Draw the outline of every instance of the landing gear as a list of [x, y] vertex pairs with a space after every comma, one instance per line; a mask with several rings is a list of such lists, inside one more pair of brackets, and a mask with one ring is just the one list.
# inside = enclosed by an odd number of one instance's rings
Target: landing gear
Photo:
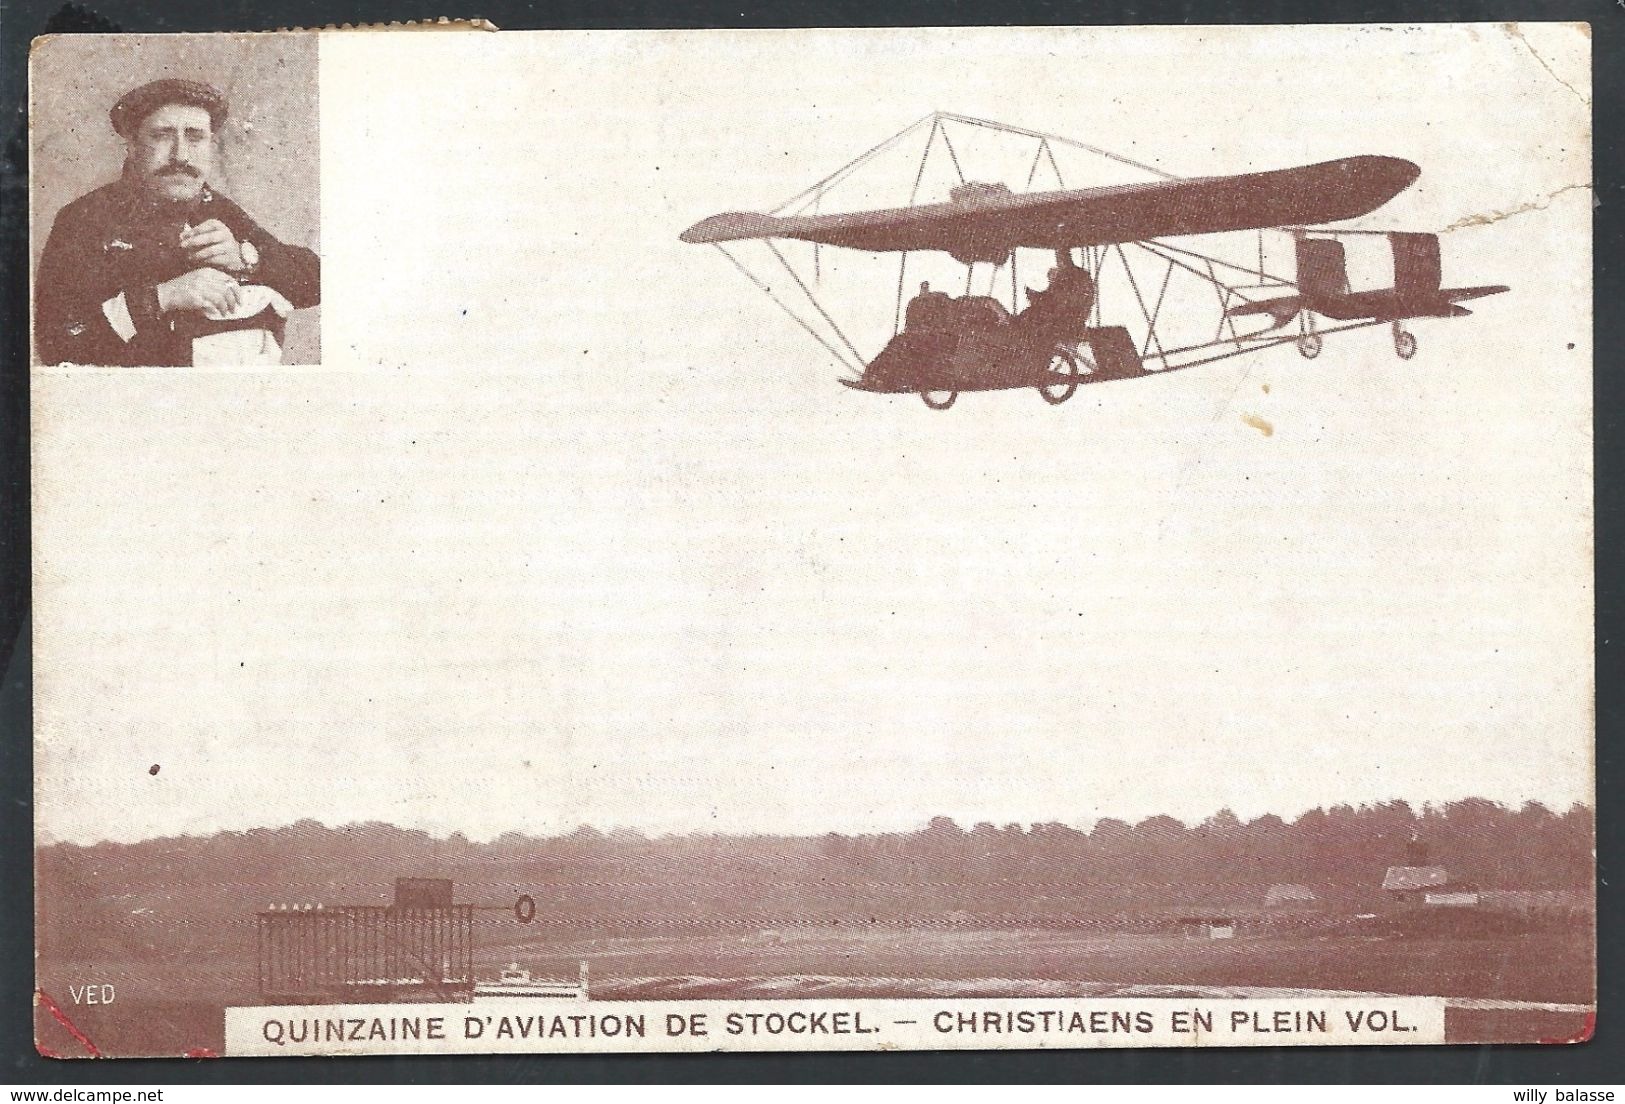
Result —
[[947, 410], [953, 406], [959, 395], [958, 390], [940, 391], [922, 390], [920, 394], [922, 399], [928, 407], [934, 410]]
[[1052, 355], [1047, 368], [1048, 373], [1053, 377], [1065, 377], [1054, 382], [1041, 385], [1037, 388], [1046, 403], [1053, 405], [1058, 405], [1068, 400], [1076, 391], [1079, 385], [1079, 366], [1075, 357], [1067, 349], [1058, 347]]
[[1315, 330], [1315, 323], [1311, 313], [1306, 310], [1300, 313], [1299, 318], [1300, 334], [1296, 342], [1297, 351], [1306, 359], [1313, 359], [1319, 356], [1323, 348], [1323, 339]]
[[1393, 326], [1393, 337], [1395, 352], [1398, 357], [1405, 360], [1411, 359], [1417, 352], [1418, 345], [1416, 337], [1404, 329], [1401, 323], [1395, 322]]

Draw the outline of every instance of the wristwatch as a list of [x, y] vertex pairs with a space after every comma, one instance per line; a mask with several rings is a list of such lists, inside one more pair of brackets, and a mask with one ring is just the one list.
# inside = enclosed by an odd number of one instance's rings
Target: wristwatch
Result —
[[240, 256], [243, 266], [243, 274], [252, 275], [258, 268], [261, 259], [258, 249], [250, 242], [245, 240], [239, 243]]

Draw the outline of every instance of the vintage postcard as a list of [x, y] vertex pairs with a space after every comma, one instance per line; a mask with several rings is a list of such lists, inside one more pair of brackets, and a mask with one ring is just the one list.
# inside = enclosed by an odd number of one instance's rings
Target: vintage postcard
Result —
[[1594, 1022], [1590, 33], [1584, 24], [586, 32], [396, 31], [42, 38], [31, 54], [37, 1047], [50, 1056], [1063, 1048], [1584, 1041]]

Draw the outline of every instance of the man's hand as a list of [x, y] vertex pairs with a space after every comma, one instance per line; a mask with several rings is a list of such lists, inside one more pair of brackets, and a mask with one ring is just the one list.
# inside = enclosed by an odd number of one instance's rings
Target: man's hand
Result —
[[244, 268], [240, 246], [230, 229], [217, 219], [210, 219], [196, 226], [183, 229], [180, 238], [180, 245], [191, 263], [211, 267], [229, 272], [238, 272]]
[[230, 315], [238, 308], [240, 290], [237, 281], [226, 273], [211, 267], [200, 267], [156, 286], [159, 309], [164, 313], [175, 311], [212, 311], [220, 315]]

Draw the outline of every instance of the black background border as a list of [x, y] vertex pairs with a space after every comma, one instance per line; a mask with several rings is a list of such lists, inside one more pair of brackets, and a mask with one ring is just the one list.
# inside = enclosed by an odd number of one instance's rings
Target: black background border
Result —
[[[1619, 123], [1625, 108], [1625, 0], [1441, 0], [1401, 3], [1360, 0], [1100, 0], [1088, 3], [1018, 0], [998, 4], [904, 0], [786, 0], [770, 4], [691, 0], [672, 3], [565, 0], [544, 6], [523, 0], [467, 0], [464, 10], [417, 0], [98, 0], [93, 8], [50, 0], [0, 0], [0, 248], [0, 604], [0, 935], [0, 1083], [126, 1084], [353, 1083], [1194, 1083], [1233, 1082], [1618, 1084], [1625, 1081], [1625, 1052], [1612, 1016], [1620, 1007], [1619, 887], [1612, 883], [1619, 840], [1619, 718], [1620, 565], [1612, 556], [1620, 529], [1622, 333], [1625, 179]], [[575, 28], [1483, 22], [1560, 20], [1590, 22], [1593, 38], [1597, 620], [1597, 811], [1599, 866], [1599, 1022], [1592, 1042], [1571, 1046], [1495, 1046], [676, 1056], [544, 1056], [62, 1061], [41, 1059], [33, 1049], [32, 788], [29, 609], [27, 122], [27, 44], [45, 31], [203, 32], [263, 30], [440, 18], [485, 17], [504, 29]], [[1505, 365], [1540, 387], [1539, 365]]]

